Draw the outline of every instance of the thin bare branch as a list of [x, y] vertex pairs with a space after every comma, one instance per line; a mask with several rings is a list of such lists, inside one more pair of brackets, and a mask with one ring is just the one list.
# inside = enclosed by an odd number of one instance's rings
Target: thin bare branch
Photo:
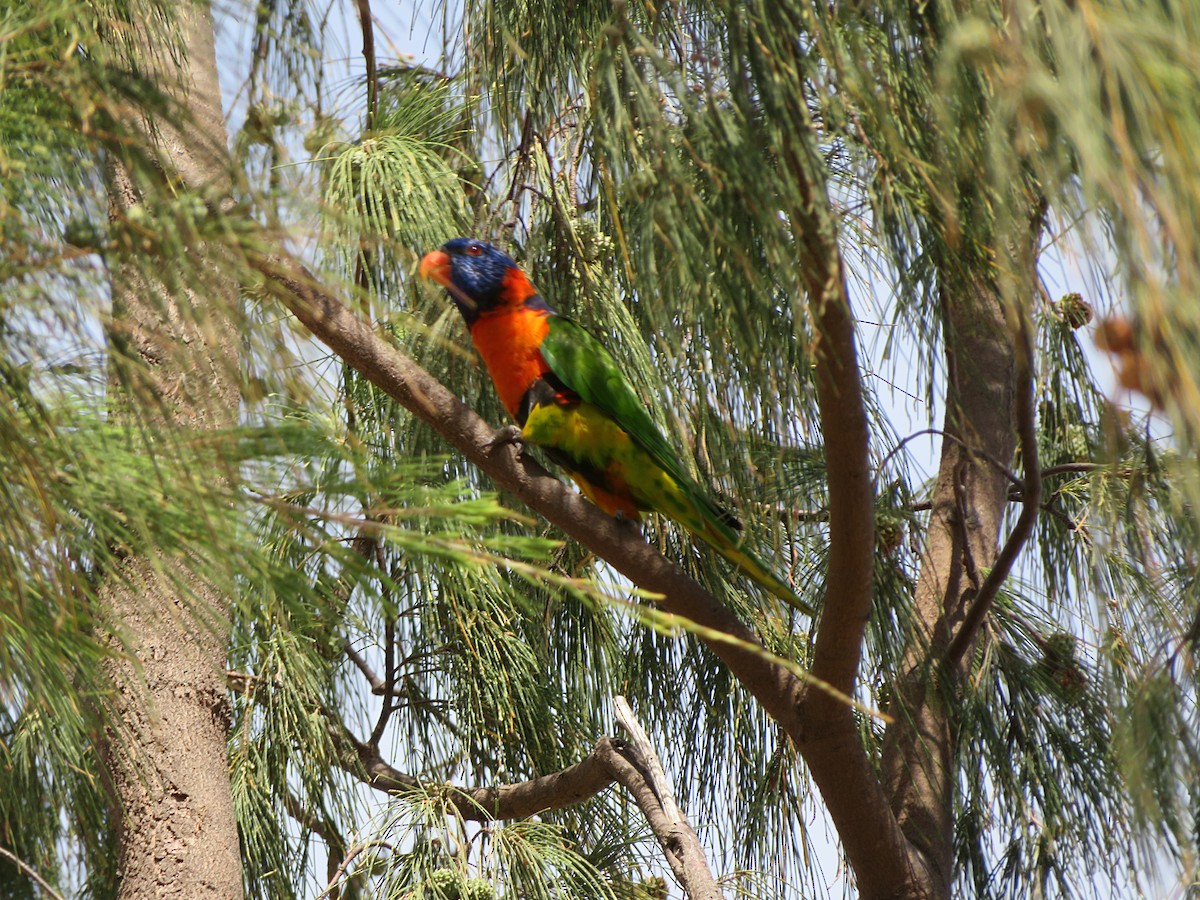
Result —
[[882, 473], [889, 461], [905, 446], [914, 439], [924, 436], [936, 435], [956, 443], [969, 453], [985, 460], [995, 468], [1006, 476], [1011, 483], [1019, 485], [1023, 481], [1010, 468], [995, 457], [981, 448], [970, 445], [959, 436], [943, 429], [933, 428], [925, 428], [908, 435], [900, 441], [889, 452], [877, 468], [877, 476]]
[[377, 746], [396, 707], [393, 701], [397, 675], [395, 646], [396, 636], [396, 615], [390, 611], [385, 611], [384, 634], [385, 673], [382, 694], [382, 703], [377, 721], [368, 742], [373, 746]]
[[367, 128], [374, 128], [378, 105], [379, 82], [374, 37], [374, 22], [369, 0], [357, 0], [357, 7], [363, 42], [362, 52], [366, 69], [367, 103]]
[[[361, 768], [354, 767], [354, 758], [344, 759], [341, 766], [352, 774], [361, 775], [365, 772], [365, 783], [379, 792], [401, 795], [439, 793], [456, 815], [465, 820], [484, 821], [525, 818], [540, 813], [569, 807], [593, 797], [612, 783], [614, 779], [595, 750], [578, 762], [560, 771], [517, 783], [484, 787], [463, 787], [446, 784], [432, 784], [394, 768], [383, 759], [378, 750], [358, 740], [341, 727], [341, 739], [351, 747]], [[340, 723], [331, 723], [331, 728], [339, 728]]]
[[623, 741], [602, 738], [596, 747], [606, 768], [619, 783], [628, 790], [649, 824], [674, 875], [688, 897], [709, 900], [719, 900], [722, 896], [709, 870], [697, 837], [687, 822], [672, 822], [663, 809], [647, 777], [641, 754], [630, 744]]
[[336, 898], [342, 879], [346, 876], [351, 866], [360, 855], [368, 850], [379, 847], [391, 852], [395, 850], [389, 842], [377, 839], [363, 842], [352, 847], [345, 857], [338, 865], [325, 890], [315, 900], [327, 900], [327, 898]]
[[26, 862], [4, 847], [0, 845], [0, 857], [4, 857], [15, 865], [31, 879], [54, 900], [65, 900], [61, 894], [33, 868]]
[[1108, 470], [1125, 478], [1132, 474], [1132, 470], [1127, 467], [1116, 468], [1102, 463], [1079, 461], [1047, 467], [1041, 470], [1040, 477], [1045, 478], [1061, 474], [1083, 474], [1103, 470]]
[[370, 685], [373, 694], [382, 694], [385, 688], [384, 680], [378, 676], [361, 655], [354, 648], [349, 639], [343, 639], [343, 650], [346, 655], [367, 680]]
[[[327, 848], [327, 877], [331, 886], [338, 881], [337, 860], [345, 856], [346, 848], [344, 839], [332, 826], [328, 821], [320, 819], [309, 810], [304, 805], [291, 791], [286, 791], [283, 796], [284, 807], [288, 814], [301, 825], [325, 841]], [[336, 891], [331, 896], [336, 900]]]

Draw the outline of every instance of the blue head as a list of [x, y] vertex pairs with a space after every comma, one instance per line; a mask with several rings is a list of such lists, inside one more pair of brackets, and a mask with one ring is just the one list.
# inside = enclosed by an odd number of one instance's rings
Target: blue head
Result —
[[446, 242], [439, 250], [431, 251], [422, 259], [419, 270], [422, 277], [431, 278], [444, 286], [469, 324], [481, 314], [500, 306], [522, 302], [535, 293], [524, 274], [511, 257], [486, 242], [468, 238], [456, 238]]

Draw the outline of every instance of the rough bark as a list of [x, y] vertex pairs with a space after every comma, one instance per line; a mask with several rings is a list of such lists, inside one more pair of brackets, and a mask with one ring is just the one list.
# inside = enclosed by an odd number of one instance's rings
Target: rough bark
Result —
[[[117, 692], [103, 750], [119, 843], [119, 898], [241, 898], [241, 860], [227, 760], [228, 704], [224, 673], [228, 636], [228, 599], [189, 574], [183, 564], [132, 557], [104, 587], [101, 595], [129, 655], [116, 657], [108, 667]], [[146, 416], [153, 428], [204, 429], [235, 425], [238, 411], [237, 336], [232, 316], [239, 285], [210, 262], [202, 272], [203, 284], [179, 297], [150, 282], [127, 263], [113, 271], [111, 408], [115, 417]], [[162, 181], [196, 189], [207, 186], [226, 193], [230, 187], [211, 18], [207, 5], [179, 4], [173, 15], [188, 56], [178, 66], [154, 49], [152, 36], [140, 36], [143, 70], [177, 101], [180, 115], [177, 127], [158, 123], [130, 123], [156, 141]], [[138, 180], [115, 162], [109, 169], [110, 211], [118, 217], [143, 201]]]

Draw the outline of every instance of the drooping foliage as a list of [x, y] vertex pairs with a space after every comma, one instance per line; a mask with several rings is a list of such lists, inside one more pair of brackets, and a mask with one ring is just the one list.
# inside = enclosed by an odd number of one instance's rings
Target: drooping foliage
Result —
[[[955, 856], [959, 891], [979, 896], [1080, 895], [1147, 884], [1162, 857], [1185, 863], [1195, 851], [1195, 586], [1197, 251], [1200, 18], [1187, 3], [808, 4], [797, 0], [693, 4], [476, 2], [436, 9], [425, 62], [390, 56], [409, 25], [378, 20], [371, 80], [334, 74], [360, 5], [259, 4], [248, 47], [220, 44], [220, 57], [249, 75], [232, 101], [236, 197], [178, 193], [124, 122], [132, 108], [169, 122], [178, 111], [139, 71], [122, 36], [129, 22], [155, 22], [172, 54], [170, 10], [153, 6], [60, 0], [0, 9], [0, 843], [60, 884], [112, 889], [104, 799], [89, 750], [106, 707], [98, 660], [121, 650], [117, 625], [96, 620], [96, 586], [131, 553], [179, 564], [233, 598], [231, 765], [250, 896], [311, 896], [336, 875], [346, 896], [651, 896], [660, 863], [637, 812], [616, 790], [536, 820], [482, 827], [447, 814], [436, 785], [510, 783], [570, 766], [612, 727], [611, 697], [626, 695], [643, 718], [718, 871], [750, 897], [835, 892], [835, 843], [819, 820], [821, 804], [788, 740], [716, 658], [688, 634], [649, 626], [644, 598], [491, 488], [426, 426], [289, 326], [241, 260], [282, 236], [397, 344], [496, 425], [505, 418], [450, 303], [414, 278], [418, 257], [452, 235], [471, 233], [505, 244], [553, 304], [604, 337], [693, 471], [736, 507], [748, 538], [814, 604], [825, 595], [828, 506], [814, 383], [814, 288], [798, 232], [812, 228], [841, 252], [854, 303], [877, 471], [876, 595], [858, 700], [886, 712], [907, 642], [931, 484], [913, 431], [935, 423], [946, 406], [946, 324], [967, 285], [986, 282], [1035, 327], [1038, 448], [1046, 485], [1038, 528], [985, 631], [959, 701]], [[160, 427], [152, 395], [127, 429], [108, 422], [106, 388], [121, 334], [108, 317], [107, 271], [118, 260], [179, 291], [204, 286], [203, 244], [243, 279], [243, 428], [201, 438]], [[756, 627], [770, 651], [805, 665], [810, 632], [667, 522], [649, 522], [645, 534]], [[1129, 326], [1119, 363], [1158, 411], [1115, 403], [1086, 323], [1093, 316]], [[117, 157], [154, 188], [137, 214], [106, 221], [105, 162]], [[432, 787], [389, 798], [363, 788], [362, 745]], [[27, 879], [0, 859], [0, 890], [29, 891]], [[884, 726], [864, 714], [862, 739], [878, 754]], [[1032, 261], [1041, 290], [1021, 289]]]

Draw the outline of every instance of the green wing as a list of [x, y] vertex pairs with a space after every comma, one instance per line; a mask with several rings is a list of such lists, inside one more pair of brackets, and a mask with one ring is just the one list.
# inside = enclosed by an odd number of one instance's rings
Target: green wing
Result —
[[549, 331], [540, 348], [549, 366], [564, 385], [579, 394], [582, 399], [602, 410], [651, 456], [655, 463], [691, 495], [693, 501], [729, 531], [730, 537], [737, 538], [728, 514], [719, 508], [685, 470], [677, 454], [649, 415], [643, 402], [623, 373], [619, 364], [598, 339], [574, 321], [561, 316], [550, 316]]
[[584, 401], [599, 409], [631, 437], [660, 469], [674, 480], [691, 505], [677, 520], [770, 592], [803, 613], [813, 615], [815, 610], [762, 562], [750, 549], [741, 546], [735, 519], [715, 503], [709, 492], [696, 483], [685, 470], [678, 456], [656, 425], [617, 362], [599, 340], [573, 321], [560, 316], [550, 316], [548, 333], [540, 347], [544, 358], [563, 385], [579, 394]]

